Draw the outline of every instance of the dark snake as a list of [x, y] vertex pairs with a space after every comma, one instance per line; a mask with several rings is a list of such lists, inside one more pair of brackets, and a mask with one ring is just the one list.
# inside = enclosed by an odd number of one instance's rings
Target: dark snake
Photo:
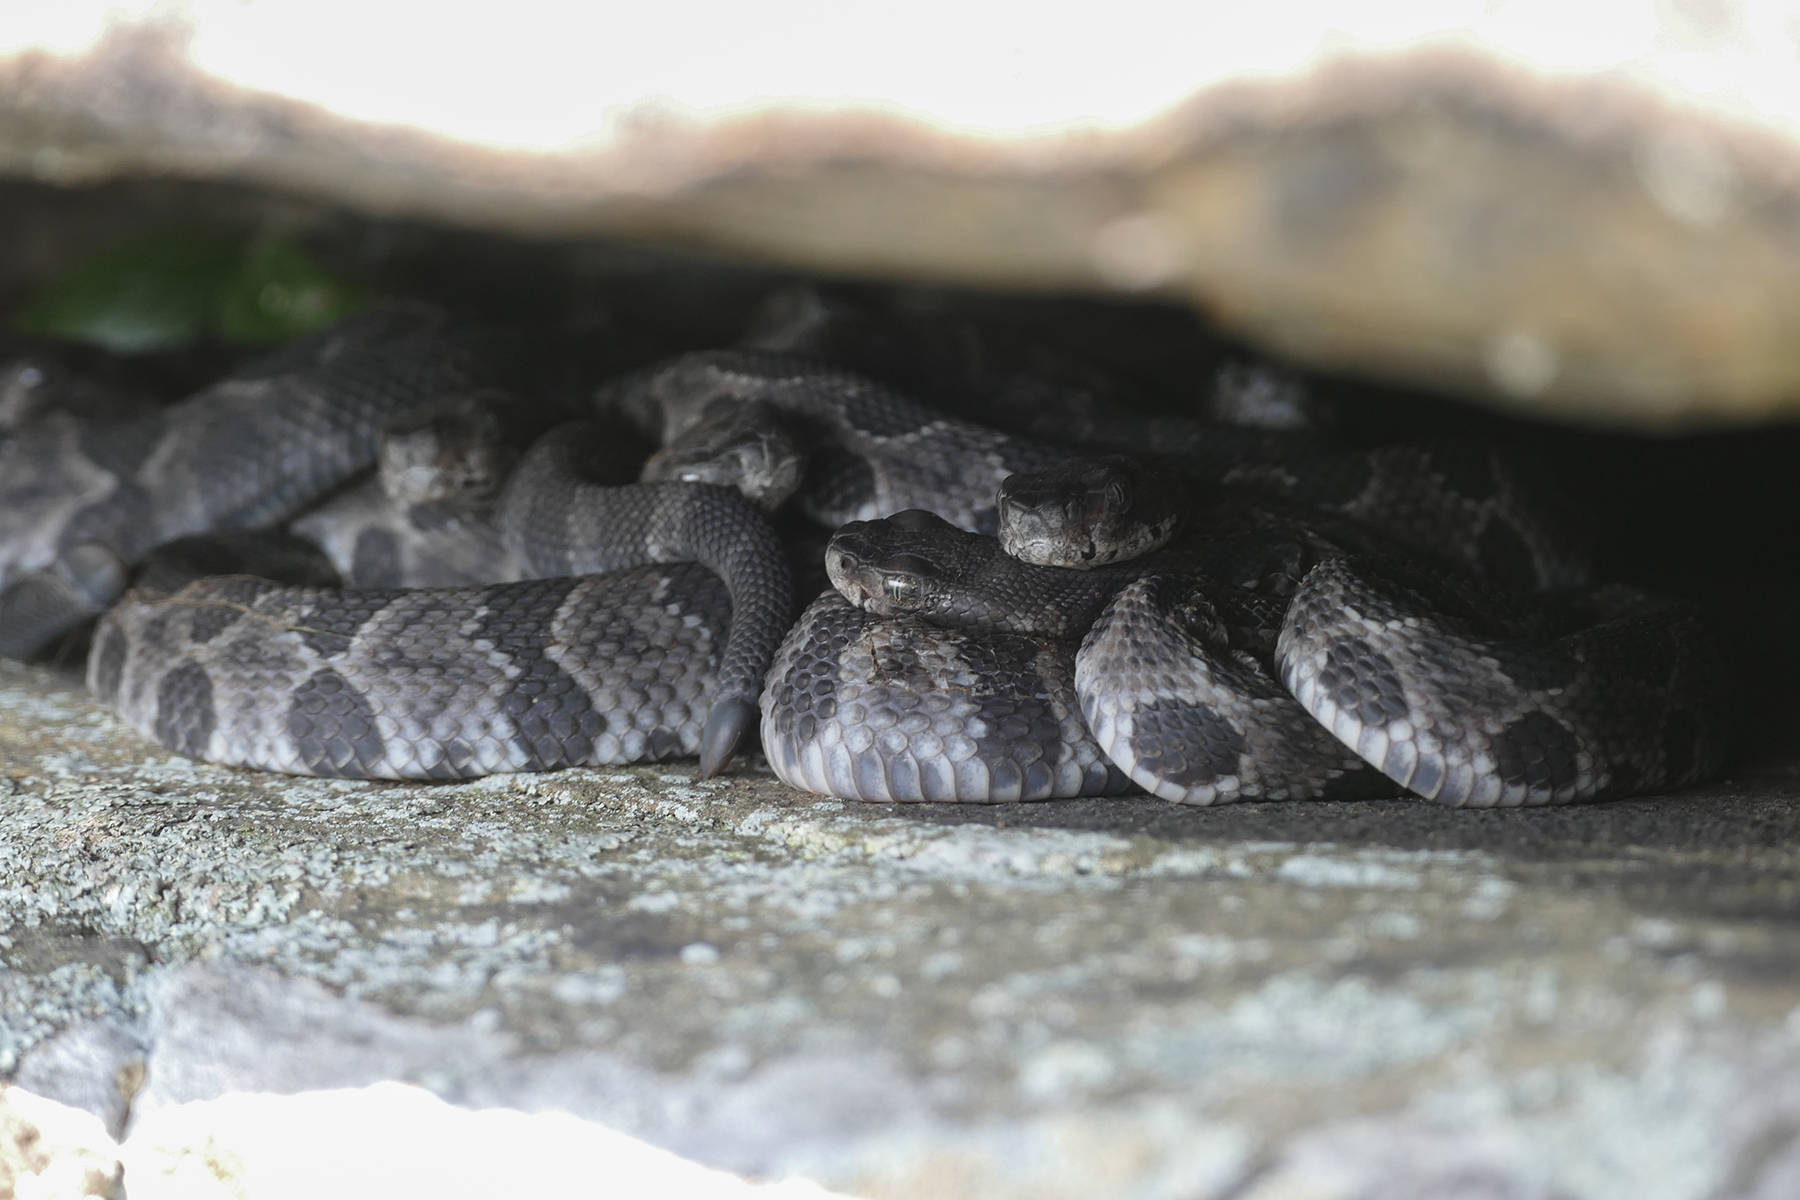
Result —
[[[1349, 523], [1397, 512], [1400, 537], [1443, 546], [1457, 567], [1527, 569], [1551, 585], [1566, 572], [1556, 534], [1488, 458], [1404, 447], [1349, 453], [1259, 433], [1227, 432], [1180, 460], [1190, 477], [1260, 495], [1273, 508], [1245, 507], [1234, 547], [1295, 586], [1276, 599], [1218, 564], [1159, 552], [1100, 572], [1029, 568], [1084, 579], [1082, 598], [1053, 605], [1076, 622], [1047, 631], [1002, 554], [975, 593], [999, 618], [946, 626], [943, 614], [878, 614], [827, 592], [793, 626], [783, 552], [762, 509], [782, 500], [825, 530], [924, 506], [992, 545], [1003, 480], [1076, 462], [1079, 449], [945, 415], [864, 374], [789, 354], [740, 349], [687, 355], [606, 386], [595, 407], [667, 446], [639, 482], [587, 478], [594, 426], [560, 427], [536, 441], [481, 503], [413, 497], [396, 523], [395, 486], [352, 485], [403, 429], [489, 386], [461, 331], [433, 310], [400, 305], [292, 346], [167, 409], [114, 422], [37, 414], [0, 439], [0, 651], [22, 657], [102, 609], [88, 670], [92, 690], [141, 732], [194, 757], [277, 770], [362, 777], [442, 778], [698, 755], [707, 774], [724, 765], [761, 704], [764, 747], [779, 775], [801, 786], [854, 798], [994, 800], [1109, 793], [1136, 782], [1183, 800], [1366, 794], [1376, 766], [1420, 794], [1453, 803], [1542, 802], [1669, 786], [1717, 769], [1717, 724], [1704, 665], [1674, 671], [1656, 703], [1619, 704], [1604, 676], [1653, 644], [1684, 665], [1704, 648], [1688, 615], [1620, 591], [1596, 593], [1558, 652], [1528, 666], [1496, 652], [1490, 614], [1404, 607], [1410, 595], [1307, 523], [1267, 517], [1301, 496]], [[236, 577], [146, 583], [119, 598], [128, 575], [156, 549], [188, 535], [296, 520], [330, 542], [350, 590]], [[1114, 663], [1150, 656], [1166, 677], [1148, 684]], [[1227, 652], [1197, 671], [1181, 655], [1222, 640]], [[745, 474], [791, 472], [759, 493]], [[1221, 699], [1193, 690], [1237, 673]], [[727, 469], [707, 436], [733, 436]], [[1443, 700], [1446, 679], [1469, 700], [1464, 712]], [[1267, 730], [1231, 706], [1270, 715]], [[1273, 561], [1299, 544], [1304, 562]]]
[[[784, 644], [763, 700], [763, 742], [778, 775], [810, 790], [885, 801], [1012, 799], [1012, 789], [983, 792], [980, 745], [1023, 740], [1040, 797], [1100, 794], [1111, 786], [1078, 770], [1097, 751], [1146, 791], [1183, 803], [1357, 797], [1397, 787], [1442, 804], [1481, 806], [1557, 803], [1681, 787], [1718, 771], [1729, 739], [1728, 679], [1693, 607], [1620, 587], [1514, 594], [1442, 564], [1426, 565], [1391, 539], [1332, 515], [1239, 496], [1217, 502], [1201, 514], [1204, 531], [1147, 552], [1144, 545], [1167, 540], [1157, 512], [1134, 550], [1109, 553], [1125, 531], [1090, 513], [1121, 501], [1078, 468], [1008, 485], [1025, 510], [1001, 516], [1009, 542], [1062, 551], [1087, 569], [1025, 563], [1003, 551], [1002, 540], [961, 531], [921, 511], [843, 527], [826, 555], [836, 592], [814, 602]], [[994, 657], [1014, 681], [1008, 690], [970, 690], [968, 663]], [[1036, 694], [1056, 720], [1018, 731], [1012, 694]], [[961, 727], [920, 699], [908, 712], [892, 693], [956, 696]], [[835, 674], [818, 662], [818, 645], [842, 645]], [[1058, 738], [1073, 708], [1085, 718], [1077, 734]], [[1112, 561], [1094, 567], [1096, 532]], [[924, 744], [944, 760], [933, 768], [919, 761]], [[991, 755], [1010, 781], [1016, 764]], [[920, 733], [899, 753], [900, 732]], [[871, 742], [869, 723], [891, 735]]]
[[384, 310], [289, 348], [170, 408], [118, 426], [31, 422], [0, 444], [7, 532], [0, 598], [10, 654], [27, 653], [106, 605], [89, 660], [90, 688], [138, 730], [186, 754], [237, 765], [351, 777], [436, 778], [699, 755], [703, 772], [718, 771], [752, 723], [766, 665], [792, 614], [786, 567], [765, 516], [734, 490], [704, 483], [658, 482], [611, 486], [583, 481], [574, 461], [588, 433], [578, 426], [546, 433], [512, 472], [483, 531], [507, 553], [499, 570], [516, 578], [484, 587], [416, 590], [285, 587], [245, 576], [198, 580], [177, 591], [140, 587], [116, 599], [127, 571], [157, 547], [191, 533], [279, 522], [374, 464], [384, 430], [463, 398], [478, 384], [457, 331], [435, 311]]

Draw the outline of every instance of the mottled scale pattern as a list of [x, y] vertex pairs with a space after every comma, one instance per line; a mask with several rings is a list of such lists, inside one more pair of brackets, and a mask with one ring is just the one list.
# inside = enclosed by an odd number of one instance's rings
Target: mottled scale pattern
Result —
[[1246, 636], [1236, 637], [1208, 596], [1223, 596], [1227, 587], [1203, 578], [1147, 574], [1117, 592], [1083, 641], [1075, 661], [1074, 683], [1087, 724], [1101, 748], [1138, 786], [1169, 801], [1202, 805], [1246, 799], [1283, 800], [1365, 795], [1375, 790], [1371, 771], [1327, 734], [1280, 685], [1266, 660], [1245, 650]]
[[752, 349], [692, 352], [609, 387], [601, 403], [623, 410], [665, 443], [686, 432], [718, 401], [766, 402], [792, 421], [810, 456], [798, 501], [811, 518], [830, 527], [914, 508], [927, 508], [962, 528], [987, 534], [995, 531], [997, 487], [1008, 475], [1068, 461], [1076, 452], [950, 416], [874, 380], [820, 362]]
[[393, 502], [377, 482], [370, 480], [341, 492], [290, 524], [290, 530], [316, 544], [325, 553], [345, 585], [355, 587], [450, 587], [516, 580], [525, 577], [524, 567], [507, 547], [500, 530], [490, 521], [454, 505], [425, 504], [405, 506]]
[[867, 801], [997, 802], [1114, 794], [1130, 786], [1088, 736], [1072, 687], [1071, 646], [1003, 633], [974, 634], [941, 629], [911, 618], [880, 619], [864, 613], [830, 591], [807, 608], [777, 653], [761, 702], [763, 747], [772, 767], [785, 782], [814, 792]]
[[768, 665], [793, 616], [792, 586], [782, 545], [767, 517], [738, 491], [713, 484], [671, 481], [612, 486], [585, 482], [581, 476], [580, 449], [599, 435], [593, 428], [579, 424], [550, 431], [527, 452], [502, 494], [495, 519], [507, 547], [530, 576], [618, 571], [648, 564], [685, 561], [703, 563], [723, 580], [732, 602], [732, 624], [721, 652], [716, 698], [717, 712], [705, 758], [718, 756], [724, 725], [734, 726], [725, 753], [752, 722]]
[[[294, 513], [373, 463], [383, 428], [473, 384], [475, 367], [446, 315], [426, 306], [396, 304], [380, 308], [283, 348], [177, 404], [124, 420], [88, 421], [53, 412], [0, 441], [0, 614], [0, 652], [26, 657], [102, 608], [124, 585], [125, 570], [157, 545], [187, 534], [259, 526]], [[22, 604], [7, 605], [8, 593], [63, 592], [67, 610], [56, 620], [29, 620]], [[94, 568], [96, 559], [115, 564], [110, 572]]]
[[1447, 805], [1496, 806], [1548, 804], [1668, 790], [1719, 771], [1729, 739], [1727, 681], [1719, 652], [1692, 607], [1619, 588], [1535, 600], [1539, 612], [1564, 607], [1560, 627], [1526, 634], [1474, 622], [1366, 563], [1338, 559], [1313, 568], [1294, 597], [1276, 652], [1283, 680], [1307, 711], [1347, 747], [1412, 793]]
[[1290, 439], [1273, 439], [1258, 452], [1221, 469], [1221, 481], [1277, 495], [1356, 522], [1424, 556], [1504, 586], [1537, 589], [1575, 587], [1588, 581], [1592, 551], [1586, 536], [1568, 512], [1547, 497], [1553, 494], [1545, 481], [1532, 478], [1525, 466], [1490, 447], [1462, 442], [1403, 444], [1357, 449]]
[[[302, 340], [163, 410], [61, 414], [28, 397], [0, 420], [0, 654], [29, 655], [113, 600], [149, 552], [189, 533], [266, 527], [335, 495], [310, 523], [349, 583], [465, 585], [424, 591], [302, 589], [239, 576], [128, 592], [96, 630], [90, 687], [149, 737], [196, 758], [312, 774], [427, 779], [698, 754], [715, 771], [760, 710], [766, 750], [781, 777], [805, 788], [864, 799], [990, 801], [1108, 793], [1138, 782], [1181, 802], [1360, 794], [1381, 782], [1360, 760], [1417, 794], [1452, 805], [1548, 803], [1671, 788], [1716, 772], [1728, 741], [1724, 669], [1691, 610], [1618, 589], [1523, 602], [1561, 617], [1511, 628], [1506, 604], [1441, 607], [1390, 575], [1383, 537], [1491, 586], [1562, 589], [1584, 580], [1578, 541], [1538, 503], [1521, 475], [1491, 450], [1463, 447], [1344, 448], [1270, 434], [1108, 418], [1114, 447], [1180, 457], [1188, 477], [1253, 499], [1210, 512], [1203, 550], [1094, 578], [1107, 592], [1019, 591], [997, 630], [939, 629], [910, 616], [878, 620], [830, 594], [790, 629], [792, 589], [771, 521], [735, 491], [701, 483], [602, 484], [582, 474], [608, 442], [583, 429], [554, 430], [532, 447], [490, 506], [375, 512], [348, 483], [373, 461], [384, 431], [468, 395], [491, 367], [437, 310], [395, 304]], [[713, 351], [676, 358], [604, 389], [599, 405], [670, 441], [723, 401], [753, 402], [777, 413], [809, 455], [798, 506], [830, 526], [923, 506], [968, 531], [991, 532], [1002, 478], [1066, 462], [1078, 452], [952, 418], [884, 384], [831, 366], [761, 351]], [[1084, 625], [1099, 612], [1084, 644], [1043, 630], [1046, 615]], [[1218, 586], [1156, 575], [1181, 562], [1208, 570]]]
[[287, 588], [249, 577], [205, 578], [172, 595], [134, 589], [101, 620], [89, 666], [89, 688], [137, 730], [182, 753], [222, 763], [302, 774], [386, 779], [449, 779], [578, 765], [653, 761], [697, 753], [717, 682], [731, 602], [720, 579], [702, 567], [682, 564], [470, 588], [402, 590]]

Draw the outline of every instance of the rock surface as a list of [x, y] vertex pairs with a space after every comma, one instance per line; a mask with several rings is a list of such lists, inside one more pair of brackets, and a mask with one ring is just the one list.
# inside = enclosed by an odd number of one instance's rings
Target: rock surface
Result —
[[605, 234], [706, 247], [829, 272], [884, 274], [1017, 287], [1151, 291], [1187, 298], [1264, 343], [1313, 362], [1433, 384], [1559, 417], [1656, 428], [1763, 420], [1792, 412], [1800, 378], [1791, 332], [1800, 322], [1800, 92], [1792, 87], [1800, 30], [1779, 0], [1680, 5], [1624, 0], [1584, 5], [1579, 22], [1552, 0], [1463, 5], [1387, 0], [1352, 6], [1285, 0], [1246, 12], [1128, 0], [1105, 13], [1007, 5], [816, 6], [778, 0], [741, 11], [674, 3], [621, 20], [540, 1], [418, 17], [404, 0], [248, 4], [192, 0], [137, 6], [77, 0], [29, 7], [0, 30], [0, 171], [60, 183], [165, 175], [233, 181], [327, 198], [354, 208], [535, 235]]
[[[756, 768], [700, 783], [678, 770], [578, 771], [443, 787], [292, 781], [192, 764], [139, 742], [59, 673], [0, 666], [0, 1195], [216, 1196], [508, 1192], [963, 1196], [1688, 1198], [1800, 1195], [1800, 769], [1767, 769], [1691, 795], [1565, 811], [1458, 813], [1402, 802], [1183, 810], [1145, 799], [980, 809], [855, 807], [793, 793]], [[1092, 15], [918, 2], [892, 23], [865, 6], [648, 7], [634, 24], [590, 25], [538, 0], [478, 19], [447, 10], [421, 29], [413, 4], [74, 1], [11, 14], [0, 32], [0, 173], [63, 185], [173, 177], [245, 185], [274, 211], [292, 194], [357, 211], [537, 237], [638, 239], [829, 272], [1180, 297], [1290, 354], [1568, 418], [1656, 428], [1790, 416], [1800, 389], [1800, 91], [1792, 87], [1800, 26], [1775, 2], [1566, 4], [1276, 3], [1222, 20], [1132, 0]], [[0, 268], [5, 291], [120, 223], [72, 190], [49, 238], [26, 228]]]
[[55, 1163], [66, 1194], [109, 1195], [118, 1169], [132, 1196], [363, 1194], [382, 1179], [542, 1193], [608, 1179], [726, 1196], [759, 1185], [790, 1195], [1273, 1197], [1785, 1197], [1800, 1189], [1800, 821], [1793, 770], [1761, 772], [1693, 795], [1558, 811], [1456, 812], [1403, 802], [1184, 809], [1144, 799], [984, 808], [847, 806], [786, 790], [758, 768], [702, 783], [677, 770], [585, 770], [451, 786], [298, 781], [191, 764], [137, 740], [57, 673], [0, 664], [0, 1071], [0, 1182], [26, 1194]]

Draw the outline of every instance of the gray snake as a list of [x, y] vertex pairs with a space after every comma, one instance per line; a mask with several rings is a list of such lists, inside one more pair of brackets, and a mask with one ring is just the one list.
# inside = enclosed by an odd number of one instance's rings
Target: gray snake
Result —
[[[373, 485], [351, 486], [397, 429], [489, 385], [489, 372], [440, 313], [402, 305], [299, 344], [153, 415], [112, 422], [39, 415], [0, 435], [0, 653], [32, 654], [67, 626], [104, 609], [88, 665], [92, 690], [142, 733], [198, 758], [285, 771], [366, 777], [442, 778], [698, 755], [705, 772], [719, 770], [760, 709], [763, 746], [779, 776], [803, 787], [861, 799], [1007, 800], [1120, 792], [1132, 782], [1185, 802], [1369, 794], [1385, 774], [1416, 793], [1450, 803], [1542, 803], [1674, 786], [1718, 769], [1720, 690], [1692, 614], [1616, 588], [1496, 616], [1435, 596], [1420, 610], [1388, 547], [1432, 547], [1445, 571], [1529, 573], [1532, 586], [1565, 588], [1573, 573], [1555, 525], [1490, 457], [1407, 446], [1348, 452], [1269, 433], [1226, 430], [1173, 459], [1189, 483], [1234, 495], [1223, 550], [1161, 549], [1098, 573], [1019, 564], [994, 550], [1004, 480], [1081, 460], [1082, 449], [949, 416], [857, 371], [759, 349], [693, 353], [606, 384], [587, 413], [630, 423], [665, 446], [642, 482], [586, 477], [594, 425], [561, 426], [533, 443], [491, 498], [416, 502], [404, 521]], [[772, 523], [740, 490], [831, 530], [927, 507], [981, 546], [984, 576], [955, 594], [981, 597], [987, 616], [870, 606], [867, 594], [825, 592], [793, 624], [786, 563]], [[124, 590], [127, 575], [157, 547], [186, 534], [288, 523], [327, 542], [352, 589], [286, 585], [239, 576]], [[743, 441], [721, 475], [714, 450], [683, 459], [681, 445], [751, 407], [805, 463], [766, 495], [743, 483]], [[1646, 653], [1659, 654], [1667, 677], [1621, 697], [1616, 680]], [[1033, 602], [1016, 569], [1084, 577]], [[910, 555], [909, 570], [939, 551], [861, 551], [865, 562]], [[1551, 648], [1535, 656], [1511, 650], [1520, 637]]]
[[[1284, 512], [1260, 502], [1210, 511], [1204, 538], [1091, 571], [1028, 564], [1005, 555], [997, 539], [958, 530], [924, 512], [844, 526], [826, 551], [835, 590], [810, 606], [784, 644], [763, 699], [763, 742], [778, 775], [808, 789], [888, 801], [960, 801], [1014, 798], [1017, 792], [987, 787], [975, 747], [1002, 741], [1037, 765], [1035, 796], [1100, 795], [1113, 781], [1084, 773], [1096, 755], [1150, 792], [1181, 803], [1359, 797], [1397, 786], [1443, 804], [1483, 806], [1565, 802], [1683, 786], [1718, 770], [1728, 734], [1728, 687], [1708, 637], [1692, 607], [1616, 587], [1534, 598], [1527, 603], [1395, 556], [1394, 547], [1321, 515]], [[1026, 734], [1012, 705], [1019, 694], [1039, 695], [1045, 714]], [[835, 675], [817, 661], [823, 644], [840, 645]], [[1002, 670], [1014, 681], [1005, 689], [970, 686]]]
[[28, 652], [108, 603], [89, 662], [90, 687], [137, 729], [173, 747], [214, 761], [308, 773], [387, 778], [441, 778], [700, 754], [704, 771], [718, 771], [752, 722], [766, 664], [791, 615], [786, 566], [765, 517], [733, 489], [698, 483], [598, 484], [581, 479], [571, 460], [586, 436], [578, 426], [551, 430], [514, 469], [482, 533], [506, 555], [491, 567], [512, 580], [481, 588], [408, 591], [282, 587], [249, 578], [202, 579], [176, 591], [139, 587], [112, 604], [129, 567], [180, 535], [272, 522], [294, 513], [374, 463], [383, 429], [461, 399], [477, 385], [449, 325], [434, 311], [384, 310], [280, 352], [173, 407], [119, 426], [30, 423], [0, 444], [10, 538], [0, 543], [0, 612], [11, 653]]

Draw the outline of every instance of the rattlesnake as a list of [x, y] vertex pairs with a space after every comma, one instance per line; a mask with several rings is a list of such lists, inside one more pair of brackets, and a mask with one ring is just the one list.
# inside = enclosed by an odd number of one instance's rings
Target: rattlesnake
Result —
[[[1560, 799], [1680, 782], [1717, 766], [1710, 676], [1696, 667], [1677, 682], [1695, 688], [1686, 766], [1676, 761], [1680, 719], [1659, 710], [1653, 735], [1638, 697], [1609, 700], [1603, 672], [1641, 643], [1618, 637], [1581, 653], [1576, 679], [1539, 678], [1527, 711], [1477, 713], [1503, 736], [1435, 766], [1393, 758], [1424, 738], [1413, 696], [1440, 648], [1472, 672], [1492, 648], [1433, 633], [1415, 670], [1390, 645], [1414, 619], [1360, 598], [1368, 558], [1321, 548], [1402, 511], [1390, 535], [1443, 547], [1448, 569], [1530, 571], [1535, 585], [1565, 585], [1571, 570], [1558, 532], [1491, 456], [1412, 447], [1343, 450], [1268, 432], [1223, 431], [1175, 464], [1187, 482], [1237, 495], [1240, 546], [1299, 545], [1281, 625], [1254, 585], [1222, 601], [1165, 556], [1117, 566], [1117, 584], [1080, 602], [1081, 627], [939, 628], [921, 616], [884, 616], [827, 593], [792, 627], [787, 569], [770, 520], [730, 484], [752, 459], [775, 474], [750, 492], [830, 528], [926, 507], [971, 538], [999, 529], [1002, 481], [1083, 461], [1082, 449], [949, 416], [857, 371], [769, 350], [737, 349], [689, 354], [607, 384], [592, 408], [667, 443], [706, 434], [746, 412], [779, 431], [722, 454], [664, 451], [645, 483], [599, 483], [583, 478], [581, 447], [607, 444], [591, 425], [558, 427], [532, 445], [489, 501], [411, 504], [413, 550], [395, 540], [392, 497], [343, 489], [394, 433], [488, 388], [491, 375], [454, 324], [433, 309], [402, 304], [299, 343], [166, 410], [111, 423], [39, 414], [0, 438], [0, 652], [22, 655], [106, 606], [88, 669], [93, 691], [140, 730], [185, 753], [245, 765], [323, 774], [432, 778], [699, 754], [706, 772], [721, 768], [761, 703], [764, 744], [779, 774], [806, 787], [864, 798], [1008, 799], [1118, 791], [1129, 775], [1162, 794], [1188, 799], [1366, 793], [1373, 775], [1333, 742], [1332, 766], [1286, 771], [1290, 740], [1266, 746], [1243, 725], [1202, 730], [1195, 745], [1236, 745], [1242, 770], [1212, 769], [1213, 783], [1168, 785], [1173, 752], [1145, 745], [1146, 705], [1087, 685], [1131, 673], [1102, 663], [1145, 654], [1138, 614], [1166, 634], [1260, 623], [1246, 654], [1271, 669], [1277, 636], [1299, 666], [1280, 668], [1316, 717], [1298, 736], [1318, 743], [1326, 729], [1417, 789], [1457, 803]], [[238, 577], [122, 592], [128, 572], [155, 547], [187, 534], [287, 522], [321, 501], [354, 515], [336, 557], [355, 582], [410, 582], [430, 563], [441, 589], [287, 587]], [[1542, 753], [1509, 756], [1504, 731], [1569, 723], [1543, 715], [1573, 696], [1617, 719], [1635, 748], [1596, 783], [1569, 764], [1588, 752], [1538, 738]], [[1348, 686], [1339, 670], [1351, 618], [1366, 659], [1385, 658], [1409, 702], [1403, 713]], [[1657, 634], [1683, 663], [1698, 653], [1695, 629], [1662, 613]], [[1593, 601], [1629, 626], [1657, 608], [1616, 590]], [[817, 739], [835, 736], [855, 754], [838, 762]], [[1329, 518], [1277, 517], [1304, 504], [1328, 508]]]
[[[835, 590], [810, 606], [782, 647], [763, 699], [763, 742], [777, 773], [804, 788], [867, 799], [968, 801], [1017, 798], [988, 784], [988, 774], [1013, 762], [993, 748], [1021, 740], [1032, 761], [1066, 766], [1034, 777], [1037, 797], [1100, 794], [1112, 781], [1079, 770], [1098, 753], [1145, 789], [1177, 802], [1351, 797], [1398, 785], [1426, 798], [1457, 805], [1550, 803], [1680, 786], [1718, 770], [1728, 733], [1725, 677], [1693, 608], [1617, 586], [1523, 598], [1419, 562], [1386, 539], [1327, 515], [1234, 496], [1203, 509], [1204, 532], [1132, 560], [1083, 569], [1027, 564], [1002, 552], [1001, 540], [960, 530], [924, 511], [846, 525], [833, 537], [826, 556]], [[1059, 720], [1001, 737], [996, 731], [1018, 723], [1011, 700], [1029, 691]], [[1039, 518], [1083, 526], [1077, 486]], [[993, 669], [1008, 672], [1007, 689], [969, 683]]]

